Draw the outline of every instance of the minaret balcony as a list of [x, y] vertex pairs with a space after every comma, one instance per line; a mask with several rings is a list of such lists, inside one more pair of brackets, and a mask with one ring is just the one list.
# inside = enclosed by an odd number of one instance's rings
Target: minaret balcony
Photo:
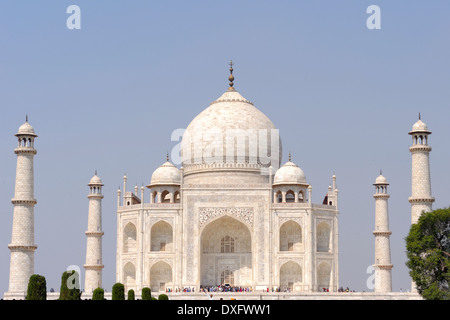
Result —
[[33, 251], [37, 249], [37, 245], [27, 245], [13, 244], [9, 244], [8, 247], [11, 250], [28, 251]]
[[35, 199], [19, 199], [13, 198], [12, 200], [11, 198], [11, 203], [14, 204], [20, 204], [31, 205], [35, 205], [37, 204], [37, 200]]
[[32, 147], [18, 147], [20, 148], [16, 148], [14, 151], [15, 154], [23, 153], [27, 153], [35, 155], [36, 153], [37, 155], [37, 150]]
[[103, 236], [104, 234], [104, 232], [102, 231], [87, 231], [86, 230], [85, 235], [90, 236]]
[[435, 198], [433, 197], [409, 197], [408, 200], [411, 203], [433, 203], [435, 200]]
[[409, 150], [410, 152], [421, 151], [431, 152], [432, 148], [432, 147], [428, 145], [424, 145], [418, 144], [417, 145], [413, 145], [409, 147]]
[[376, 237], [376, 235], [388, 236], [392, 234], [392, 232], [388, 230], [383, 231], [377, 230], [375, 231], [373, 231], [373, 233]]

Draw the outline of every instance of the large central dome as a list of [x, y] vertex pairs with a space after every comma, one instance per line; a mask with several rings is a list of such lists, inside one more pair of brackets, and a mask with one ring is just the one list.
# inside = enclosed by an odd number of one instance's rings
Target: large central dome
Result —
[[281, 141], [278, 131], [270, 119], [232, 87], [229, 89], [192, 120], [185, 131], [181, 145], [181, 152], [182, 164], [186, 172], [210, 169], [215, 171], [222, 170], [230, 171], [243, 170], [267, 171], [270, 166], [275, 170], [279, 167], [281, 160]]

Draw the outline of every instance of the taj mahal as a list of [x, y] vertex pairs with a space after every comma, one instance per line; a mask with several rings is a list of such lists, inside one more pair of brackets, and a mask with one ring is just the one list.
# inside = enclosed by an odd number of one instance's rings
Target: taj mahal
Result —
[[[270, 119], [234, 88], [233, 64], [230, 64], [229, 86], [227, 90], [192, 120], [186, 129], [179, 147], [181, 166], [176, 166], [169, 157], [148, 177], [142, 177], [149, 184], [129, 189], [127, 175], [123, 176], [123, 185], [117, 190], [116, 281], [124, 284], [126, 290], [132, 289], [139, 293], [145, 286], [151, 288], [152, 292], [176, 292], [187, 287], [196, 292], [217, 285], [250, 288], [252, 292], [262, 292], [272, 287], [301, 299], [301, 295], [326, 291], [330, 293], [337, 292], [339, 287], [339, 193], [336, 175], [330, 176], [329, 186], [316, 191], [326, 195], [321, 203], [312, 203], [312, 195], [316, 190], [309, 184], [304, 171], [296, 164], [295, 155], [289, 155], [288, 162], [281, 161], [282, 143], [277, 129]], [[11, 243], [7, 246], [11, 251], [9, 289], [4, 295], [5, 299], [23, 299], [26, 293], [28, 279], [34, 272], [34, 256], [37, 246], [34, 242], [34, 176], [33, 159], [36, 154], [35, 143], [37, 135], [27, 120], [17, 131], [18, 146], [14, 151], [17, 156], [15, 195], [12, 201], [14, 212]], [[389, 217], [388, 208], [388, 180], [381, 174], [374, 178], [374, 246], [375, 292], [380, 299], [392, 293]], [[102, 180], [95, 174], [88, 184], [89, 192], [88, 198], [89, 206], [87, 229], [80, 241], [86, 248], [84, 295], [89, 296], [95, 288], [102, 286], [102, 198]], [[431, 194], [429, 130], [420, 117], [409, 133], [413, 141], [409, 150], [412, 156], [411, 223], [415, 223], [422, 212], [431, 210], [434, 199]], [[396, 295], [400, 299], [420, 299], [417, 293], [408, 295]]]

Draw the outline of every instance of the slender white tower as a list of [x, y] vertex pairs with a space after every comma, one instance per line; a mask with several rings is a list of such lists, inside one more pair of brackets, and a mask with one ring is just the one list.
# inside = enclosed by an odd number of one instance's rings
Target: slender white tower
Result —
[[394, 266], [391, 264], [390, 241], [391, 232], [389, 229], [388, 204], [389, 195], [387, 191], [387, 186], [389, 185], [385, 177], [381, 173], [376, 179], [374, 186], [375, 186], [375, 193], [373, 197], [375, 198], [375, 229], [373, 233], [375, 237], [375, 264], [373, 265], [375, 270], [375, 292], [392, 292], [392, 283], [391, 270]]
[[422, 121], [419, 113], [419, 120], [413, 125], [412, 129], [409, 133], [412, 137], [412, 146], [409, 147], [412, 157], [412, 192], [409, 201], [411, 204], [411, 223], [413, 224], [417, 223], [423, 211], [427, 212], [432, 211], [432, 204], [435, 200], [431, 193], [431, 183], [429, 159], [429, 154], [432, 149], [428, 144], [428, 137], [431, 133], [428, 129], [426, 124]]
[[34, 155], [38, 152], [34, 148], [34, 140], [37, 136], [34, 131], [33, 127], [28, 123], [28, 116], [25, 122], [19, 129], [17, 134], [15, 135], [18, 139], [18, 146], [14, 151], [17, 156], [17, 161], [15, 187], [15, 193], [11, 203], [14, 205], [14, 210], [12, 232], [12, 239], [8, 247], [11, 253], [10, 263], [9, 286], [8, 292], [5, 295], [5, 299], [20, 299], [25, 297], [30, 276], [34, 274], [34, 252], [37, 248], [34, 239], [34, 207], [37, 202], [34, 196]]
[[102, 230], [102, 209], [101, 204], [103, 197], [101, 190], [103, 185], [101, 180], [97, 175], [97, 171], [91, 179], [88, 185], [90, 188], [90, 192], [88, 196], [89, 202], [88, 225], [87, 230], [85, 233], [87, 237], [86, 262], [84, 266], [85, 270], [85, 281], [84, 292], [90, 294], [97, 288], [102, 288], [102, 270], [104, 266], [102, 264], [102, 237], [104, 233]]

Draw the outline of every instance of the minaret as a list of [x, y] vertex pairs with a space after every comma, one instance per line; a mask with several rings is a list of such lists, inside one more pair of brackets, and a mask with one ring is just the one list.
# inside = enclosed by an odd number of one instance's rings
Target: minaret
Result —
[[86, 262], [84, 266], [85, 270], [85, 282], [84, 291], [90, 294], [97, 288], [102, 288], [102, 270], [104, 266], [102, 264], [102, 237], [104, 233], [102, 230], [102, 209], [101, 204], [103, 197], [101, 190], [103, 185], [101, 180], [97, 175], [97, 171], [90, 181], [88, 185], [90, 188], [90, 192], [88, 196], [89, 202], [88, 225], [87, 231], [85, 233], [87, 237]]
[[387, 192], [387, 188], [388, 184], [386, 179], [381, 173], [377, 178], [374, 185], [375, 187], [375, 193], [373, 197], [375, 198], [375, 229], [373, 233], [375, 237], [375, 264], [373, 265], [375, 270], [375, 292], [392, 292], [392, 281], [391, 270], [394, 266], [391, 264], [390, 243], [390, 238], [391, 232], [389, 229], [388, 204], [389, 195]]
[[409, 200], [411, 204], [411, 223], [416, 224], [423, 211], [428, 212], [432, 211], [432, 204], [435, 200], [431, 193], [431, 183], [429, 159], [429, 154], [432, 149], [428, 144], [428, 137], [431, 133], [428, 129], [426, 125], [421, 119], [420, 114], [419, 115], [419, 120], [413, 125], [412, 129], [409, 133], [412, 137], [412, 146], [409, 147], [412, 157], [412, 191]]
[[25, 297], [30, 276], [34, 274], [34, 252], [37, 248], [34, 239], [34, 207], [37, 202], [34, 196], [34, 155], [38, 152], [34, 148], [34, 140], [37, 136], [34, 131], [33, 127], [28, 123], [28, 116], [25, 122], [19, 129], [17, 134], [15, 135], [18, 139], [18, 146], [14, 151], [17, 156], [17, 161], [15, 187], [15, 192], [14, 197], [11, 202], [14, 206], [14, 210], [11, 242], [8, 246], [11, 252], [9, 283], [9, 288], [7, 293], [5, 293], [5, 299]]

